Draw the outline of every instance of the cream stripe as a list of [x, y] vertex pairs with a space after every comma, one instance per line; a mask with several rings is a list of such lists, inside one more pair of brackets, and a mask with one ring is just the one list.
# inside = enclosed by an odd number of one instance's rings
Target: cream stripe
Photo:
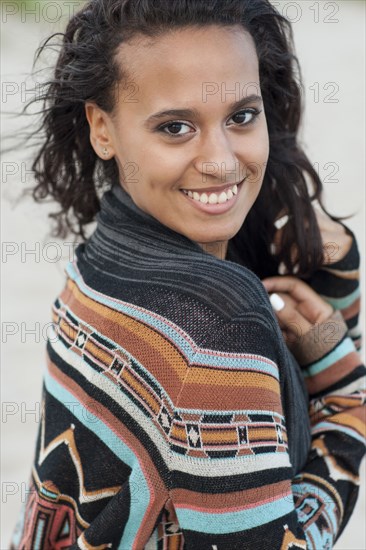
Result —
[[[354, 392], [361, 391], [365, 390], [366, 386], [366, 376], [363, 376], [349, 384], [348, 385], [338, 389], [339, 390], [330, 391], [329, 394], [324, 395], [323, 398], [328, 396], [331, 395], [338, 395], [346, 397], [350, 396]], [[318, 398], [317, 400], [321, 399], [322, 398]]]

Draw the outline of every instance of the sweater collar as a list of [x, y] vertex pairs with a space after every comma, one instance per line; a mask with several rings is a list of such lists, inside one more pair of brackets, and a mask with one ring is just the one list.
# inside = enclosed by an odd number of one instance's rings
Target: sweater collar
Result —
[[[101, 208], [97, 215], [97, 226], [96, 233], [102, 233], [117, 244], [126, 244], [126, 239], [135, 246], [136, 252], [149, 255], [159, 253], [164, 256], [174, 254], [205, 257], [208, 261], [223, 261], [202, 249], [202, 247], [194, 241], [168, 227], [136, 205], [129, 194], [116, 181], [109, 190], [105, 192], [101, 200]], [[228, 253], [226, 259], [230, 258], [232, 253], [229, 240]]]

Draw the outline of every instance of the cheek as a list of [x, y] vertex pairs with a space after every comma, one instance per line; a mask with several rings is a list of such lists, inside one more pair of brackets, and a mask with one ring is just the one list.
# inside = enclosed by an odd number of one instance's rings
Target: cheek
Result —
[[267, 165], [269, 149], [263, 146], [256, 149], [248, 160], [246, 164], [246, 171], [247, 181], [255, 185], [261, 185], [263, 180]]

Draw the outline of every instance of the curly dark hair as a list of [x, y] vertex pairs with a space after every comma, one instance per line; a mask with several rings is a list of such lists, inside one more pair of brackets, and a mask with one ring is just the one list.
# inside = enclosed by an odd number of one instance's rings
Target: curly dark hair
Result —
[[[53, 236], [65, 238], [70, 232], [85, 239], [84, 226], [94, 221], [100, 206], [100, 194], [119, 179], [118, 168], [115, 159], [101, 160], [91, 146], [85, 110], [85, 101], [93, 101], [107, 113], [113, 113], [116, 99], [115, 90], [127, 79], [128, 67], [120, 67], [114, 56], [120, 44], [140, 34], [153, 38], [183, 27], [201, 27], [213, 24], [230, 27], [240, 24], [253, 38], [258, 56], [260, 83], [266, 114], [270, 147], [270, 152], [261, 191], [238, 233], [232, 239], [242, 259], [261, 278], [275, 273], [270, 244], [273, 240], [275, 229], [273, 224], [281, 211], [290, 213], [290, 219], [283, 231], [280, 251], [275, 258], [277, 264], [282, 260], [290, 273], [294, 267], [291, 255], [291, 248], [295, 242], [299, 253], [298, 277], [308, 277], [323, 265], [323, 244], [311, 202], [316, 198], [327, 214], [336, 222], [348, 217], [336, 217], [327, 212], [322, 202], [323, 185], [320, 179], [298, 141], [298, 132], [302, 116], [302, 97], [303, 87], [300, 66], [294, 51], [293, 33], [290, 22], [276, 10], [269, 0], [90, 0], [69, 20], [65, 33], [55, 33], [46, 39], [36, 52], [35, 62], [54, 37], [61, 34], [62, 42], [52, 77], [43, 87], [44, 93], [31, 101], [25, 108], [35, 101], [43, 101], [41, 125], [32, 134], [42, 137], [42, 143], [32, 165], [36, 184], [30, 191], [37, 202], [51, 196], [61, 207], [60, 212], [48, 214], [57, 222]], [[308, 183], [312, 186], [313, 195], [309, 192]]]

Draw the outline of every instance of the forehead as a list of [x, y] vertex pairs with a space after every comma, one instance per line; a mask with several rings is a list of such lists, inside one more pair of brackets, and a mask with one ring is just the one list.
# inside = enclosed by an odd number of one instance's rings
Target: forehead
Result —
[[[136, 101], [128, 104], [128, 108], [140, 110], [156, 110], [169, 104], [191, 103], [196, 100], [202, 104], [204, 95], [207, 103], [223, 103], [241, 99], [249, 84], [253, 85], [247, 94], [259, 91], [258, 59], [253, 39], [241, 26], [227, 27], [212, 25], [204, 28], [187, 28], [171, 31], [158, 38], [153, 39], [141, 35], [119, 46], [116, 58], [122, 69], [122, 74], [128, 73], [128, 85], [133, 87]], [[220, 93], [206, 94], [207, 90], [216, 90]], [[120, 102], [123, 109], [125, 102]], [[257, 90], [252, 89], [257, 84]]]

